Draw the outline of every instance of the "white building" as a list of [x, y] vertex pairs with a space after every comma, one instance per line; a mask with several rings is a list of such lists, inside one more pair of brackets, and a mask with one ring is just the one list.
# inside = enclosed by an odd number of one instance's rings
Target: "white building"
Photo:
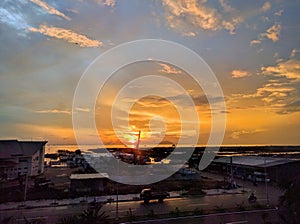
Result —
[[44, 172], [44, 162], [45, 146], [48, 141], [29, 141], [7, 140], [0, 140], [0, 179], [14, 179], [21, 175], [25, 175], [28, 173], [29, 176], [35, 176], [40, 174]]

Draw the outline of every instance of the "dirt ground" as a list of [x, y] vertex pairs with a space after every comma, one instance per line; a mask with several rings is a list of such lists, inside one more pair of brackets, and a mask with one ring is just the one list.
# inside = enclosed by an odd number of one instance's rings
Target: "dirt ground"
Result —
[[[190, 191], [196, 193], [194, 189], [206, 189], [221, 188], [224, 183], [221, 181], [217, 181], [213, 179], [209, 178], [203, 178], [199, 180], [172, 180], [168, 179], [160, 182], [149, 185], [142, 185], [138, 186], [132, 185], [118, 184], [118, 187], [117, 183], [112, 181], [108, 181], [105, 187], [105, 194], [116, 194], [116, 188], [117, 190], [117, 186], [119, 194], [140, 193], [142, 189], [147, 188], [151, 188], [156, 191], [184, 191], [188, 192]], [[201, 193], [200, 190], [199, 193]]]

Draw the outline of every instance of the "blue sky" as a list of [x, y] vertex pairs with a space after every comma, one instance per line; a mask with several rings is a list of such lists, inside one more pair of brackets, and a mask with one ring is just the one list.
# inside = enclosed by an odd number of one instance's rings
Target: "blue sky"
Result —
[[[299, 128], [300, 124], [300, 56], [300, 2], [291, 0], [262, 1], [196, 0], [180, 0], [176, 1], [166, 0], [68, 0], [64, 1], [52, 0], [2, 0], [0, 4], [0, 115], [0, 138], [37, 139], [46, 138], [52, 143], [75, 143], [72, 127], [72, 102], [77, 83], [88, 65], [100, 54], [124, 42], [147, 38], [175, 41], [195, 51], [207, 62], [217, 77], [224, 92], [227, 108], [227, 128], [223, 144], [300, 144]], [[152, 66], [158, 73], [167, 67]], [[204, 128], [204, 133], [209, 132], [209, 127]], [[115, 143], [111, 138], [106, 142]], [[112, 133], [106, 130], [108, 136]]]

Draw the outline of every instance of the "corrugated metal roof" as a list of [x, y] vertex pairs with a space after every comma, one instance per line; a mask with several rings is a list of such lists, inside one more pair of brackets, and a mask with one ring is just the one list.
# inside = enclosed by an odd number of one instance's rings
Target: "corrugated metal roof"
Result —
[[[261, 157], [263, 156], [240, 156], [234, 157], [233, 155], [232, 160], [232, 164], [235, 165], [239, 165], [255, 167], [268, 167], [285, 164], [292, 162], [294, 162], [294, 160], [283, 158]], [[231, 158], [229, 157], [224, 157], [216, 159], [213, 162], [230, 164], [231, 160], [230, 162]]]
[[93, 173], [91, 174], [71, 174], [70, 178], [71, 180], [78, 179], [96, 179], [107, 178], [109, 177], [107, 173]]

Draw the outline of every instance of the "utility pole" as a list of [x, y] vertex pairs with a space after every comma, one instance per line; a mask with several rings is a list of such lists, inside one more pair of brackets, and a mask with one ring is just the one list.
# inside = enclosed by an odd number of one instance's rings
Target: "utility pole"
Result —
[[118, 216], [118, 181], [117, 183], [117, 187], [116, 192], [117, 190], [116, 201], [116, 216], [115, 220], [118, 221], [119, 217]]
[[136, 149], [139, 149], [140, 142], [141, 130], [139, 130], [138, 135], [138, 140], [136, 145]]
[[28, 181], [29, 171], [29, 169], [31, 173], [31, 168], [33, 168], [29, 165], [31, 165], [31, 161], [29, 161], [27, 165], [27, 169], [25, 182], [24, 197], [24, 204], [26, 202], [27, 196]]
[[24, 201], [25, 203], [27, 197], [27, 193], [28, 179], [28, 172], [26, 175], [25, 185], [24, 194]]
[[264, 172], [265, 186], [266, 194], [267, 206], [269, 206], [269, 200], [268, 191], [267, 176], [266, 160], [266, 156], [264, 156]]
[[[118, 191], [119, 189], [118, 188], [119, 182], [117, 182], [116, 185], [116, 215], [115, 220], [117, 223], [119, 219], [118, 214], [118, 196], [119, 192]], [[118, 172], [117, 171], [118, 175], [119, 177], [119, 158], [118, 160], [118, 164], [117, 162], [118, 166], [117, 168]]]
[[231, 171], [231, 181], [233, 181], [233, 165], [232, 156], [230, 157]]
[[139, 148], [140, 142], [141, 131], [139, 130], [138, 134], [138, 138], [135, 148], [133, 152], [134, 158], [134, 165], [139, 164], [139, 161], [137, 161], [137, 154], [139, 154], [139, 150], [138, 152]]

